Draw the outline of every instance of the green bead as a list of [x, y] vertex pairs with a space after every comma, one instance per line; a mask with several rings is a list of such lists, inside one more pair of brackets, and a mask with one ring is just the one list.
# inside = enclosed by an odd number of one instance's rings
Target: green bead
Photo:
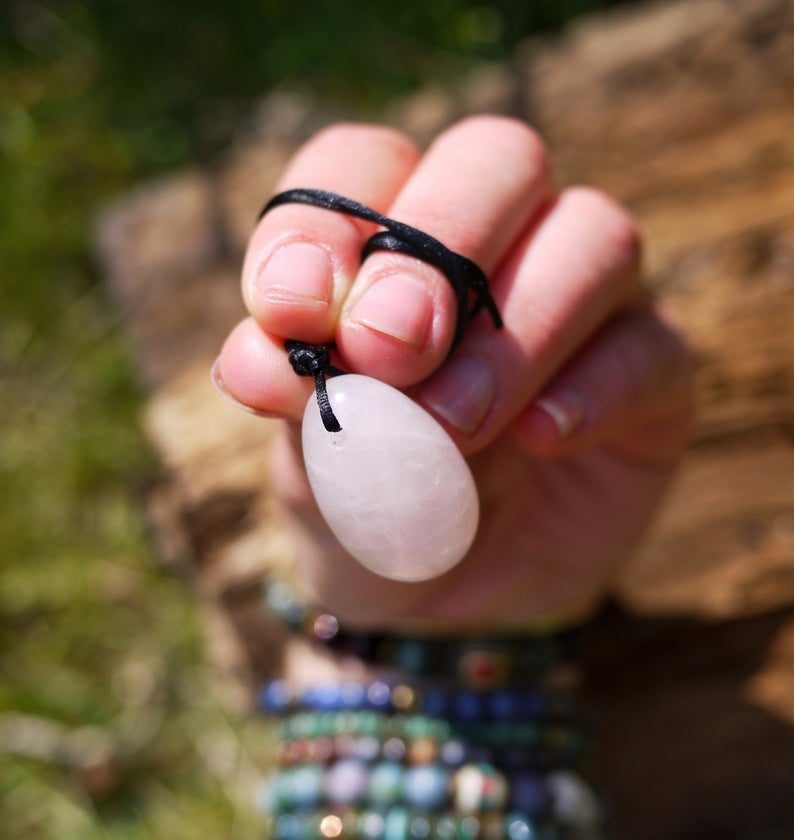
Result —
[[411, 739], [434, 736], [433, 726], [434, 719], [423, 715], [415, 715], [406, 718], [404, 728], [406, 737]]
[[322, 764], [304, 764], [293, 769], [290, 773], [290, 796], [293, 807], [300, 809], [318, 807], [322, 798], [325, 772]]
[[432, 829], [431, 824], [427, 817], [423, 815], [416, 815], [411, 818], [408, 829], [408, 837], [412, 840], [426, 840], [430, 837]]
[[402, 807], [393, 807], [387, 813], [385, 817], [384, 834], [384, 840], [407, 840], [410, 817], [408, 810]]
[[457, 836], [458, 840], [473, 840], [478, 837], [480, 830], [480, 824], [478, 818], [471, 816], [461, 818], [457, 827]]
[[374, 765], [371, 770], [369, 780], [369, 797], [373, 804], [379, 807], [387, 807], [397, 803], [404, 797], [404, 780], [405, 770], [401, 764], [393, 761], [389, 762], [382, 762]]
[[353, 732], [357, 713], [353, 711], [343, 711], [332, 714], [331, 725], [331, 732], [328, 734], [339, 735], [349, 734]]
[[455, 840], [457, 833], [457, 822], [452, 816], [446, 815], [442, 815], [436, 822], [434, 828], [434, 837], [438, 840]]

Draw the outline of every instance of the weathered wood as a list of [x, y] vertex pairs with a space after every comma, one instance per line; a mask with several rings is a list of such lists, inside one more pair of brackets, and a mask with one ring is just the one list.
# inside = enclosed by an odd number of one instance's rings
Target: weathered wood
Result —
[[[577, 22], [557, 40], [525, 44], [510, 67], [488, 67], [453, 90], [429, 90], [389, 107], [388, 116], [424, 142], [448, 122], [474, 109], [514, 113], [536, 124], [548, 140], [560, 184], [591, 183], [617, 196], [634, 211], [646, 236], [648, 281], [681, 323], [697, 355], [698, 422], [694, 442], [654, 529], [618, 588], [631, 615], [613, 612], [590, 630], [591, 698], [599, 712], [600, 770], [614, 801], [618, 837], [780, 840], [794, 833], [794, 453], [794, 3], [769, 0], [675, 0]], [[226, 331], [242, 313], [236, 282], [246, 235], [293, 147], [328, 116], [282, 97], [265, 106], [261, 132], [233, 150], [214, 173], [188, 173], [123, 200], [100, 225], [100, 251], [111, 288], [121, 304], [146, 381], [154, 388], [147, 412], [148, 433], [166, 465], [166, 479], [152, 490], [149, 506], [164, 557], [190, 571], [207, 613], [211, 647], [239, 706], [258, 677], [274, 668], [280, 637], [259, 606], [259, 582], [266, 569], [291, 563], [291, 547], [269, 493], [268, 453], [276, 427], [220, 402], [208, 382], [208, 366]]]

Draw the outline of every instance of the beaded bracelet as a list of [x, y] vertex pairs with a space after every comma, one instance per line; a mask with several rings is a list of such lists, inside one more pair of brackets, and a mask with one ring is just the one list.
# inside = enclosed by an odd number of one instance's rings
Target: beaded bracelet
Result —
[[265, 683], [259, 694], [259, 709], [278, 718], [276, 768], [264, 782], [259, 802], [273, 840], [322, 840], [326, 838], [365, 838], [369, 840], [476, 840], [603, 840], [602, 808], [580, 772], [588, 751], [570, 684], [565, 691], [549, 677], [573, 663], [576, 632], [543, 637], [489, 636], [440, 639], [345, 630], [333, 615], [307, 606], [283, 581], [273, 581], [264, 589], [267, 606], [293, 630], [332, 650], [354, 655], [399, 675], [399, 679], [319, 685], [299, 690], [282, 678]]
[[286, 581], [268, 581], [264, 588], [264, 598], [267, 608], [290, 628], [339, 653], [355, 656], [365, 662], [391, 667], [416, 677], [450, 678], [458, 684], [479, 691], [503, 686], [536, 685], [542, 678], [549, 683], [556, 667], [575, 662], [577, 632], [574, 628], [554, 634], [526, 635], [469, 635], [462, 637], [421, 637], [408, 634], [374, 633], [347, 630], [334, 615], [310, 606], [300, 599]]

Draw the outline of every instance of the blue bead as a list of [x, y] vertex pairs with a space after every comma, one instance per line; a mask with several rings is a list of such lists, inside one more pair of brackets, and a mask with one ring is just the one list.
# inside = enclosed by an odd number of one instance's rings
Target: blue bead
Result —
[[261, 689], [259, 695], [259, 707], [266, 712], [273, 714], [280, 714], [286, 711], [291, 707], [294, 700], [294, 693], [289, 683], [283, 679], [276, 679], [265, 684]]
[[366, 686], [360, 683], [348, 682], [342, 684], [339, 688], [341, 708], [353, 710], [362, 708], [366, 701]]
[[275, 822], [274, 831], [274, 840], [302, 840], [303, 827], [302, 822], [297, 816], [290, 814], [285, 814], [278, 817]]
[[389, 806], [397, 803], [403, 798], [405, 770], [401, 764], [393, 762], [382, 762], [373, 766], [370, 773], [368, 787], [369, 797], [373, 804], [379, 806]]
[[468, 755], [467, 748], [464, 742], [456, 739], [452, 739], [441, 744], [440, 751], [440, 756], [443, 762], [449, 766], [456, 767], [460, 765], [466, 761]]
[[453, 716], [459, 721], [470, 722], [481, 720], [483, 717], [483, 704], [481, 695], [471, 692], [461, 692], [453, 696], [452, 703]]
[[422, 692], [422, 711], [427, 715], [433, 717], [444, 718], [448, 716], [449, 712], [449, 702], [447, 693], [440, 689], [427, 689]]
[[520, 707], [519, 703], [519, 699], [516, 692], [507, 690], [493, 692], [486, 697], [486, 704], [488, 712], [492, 718], [499, 720], [513, 720], [517, 715]]
[[342, 708], [340, 686], [336, 684], [326, 684], [312, 687], [306, 690], [301, 696], [301, 702], [309, 708], [319, 711], [336, 711]]
[[505, 837], [509, 840], [537, 840], [537, 833], [531, 821], [526, 817], [520, 814], [511, 813], [505, 816], [504, 822], [505, 830]]
[[420, 765], [406, 770], [404, 779], [405, 799], [407, 804], [418, 809], [431, 811], [441, 809], [446, 803], [449, 796], [449, 774], [446, 768], [440, 765]]
[[543, 812], [548, 807], [549, 799], [547, 788], [541, 777], [535, 774], [527, 772], [518, 772], [510, 776], [510, 790], [511, 794], [510, 807], [516, 811], [535, 816]]
[[380, 711], [385, 711], [390, 707], [391, 701], [391, 691], [388, 685], [382, 682], [373, 682], [367, 689], [367, 702], [370, 708]]

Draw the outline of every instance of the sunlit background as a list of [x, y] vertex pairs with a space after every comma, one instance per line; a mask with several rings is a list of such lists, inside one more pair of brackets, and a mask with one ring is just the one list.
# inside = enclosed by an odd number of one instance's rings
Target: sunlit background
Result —
[[212, 0], [52, 0], [7, 0], [0, 7], [0, 364], [2, 383], [0, 447], [0, 835], [10, 838], [243, 838], [260, 836], [261, 826], [244, 796], [267, 741], [256, 722], [230, 719], [221, 711], [202, 661], [197, 618], [189, 587], [154, 562], [137, 499], [159, 470], [143, 441], [137, 422], [141, 397], [113, 307], [106, 300], [91, 254], [92, 226], [104, 203], [143, 179], [192, 162], [211, 163], [247, 121], [257, 101], [270, 91], [298, 91], [341, 114], [375, 117], [391, 98], [426, 82], [446, 82], [485, 60], [507, 59], [514, 44], [537, 32], [553, 30], [578, 13], [616, 4], [607, 0], [506, 0], [484, 4], [468, 0], [406, 0], [396, 3], [265, 0], [223, 3]]

